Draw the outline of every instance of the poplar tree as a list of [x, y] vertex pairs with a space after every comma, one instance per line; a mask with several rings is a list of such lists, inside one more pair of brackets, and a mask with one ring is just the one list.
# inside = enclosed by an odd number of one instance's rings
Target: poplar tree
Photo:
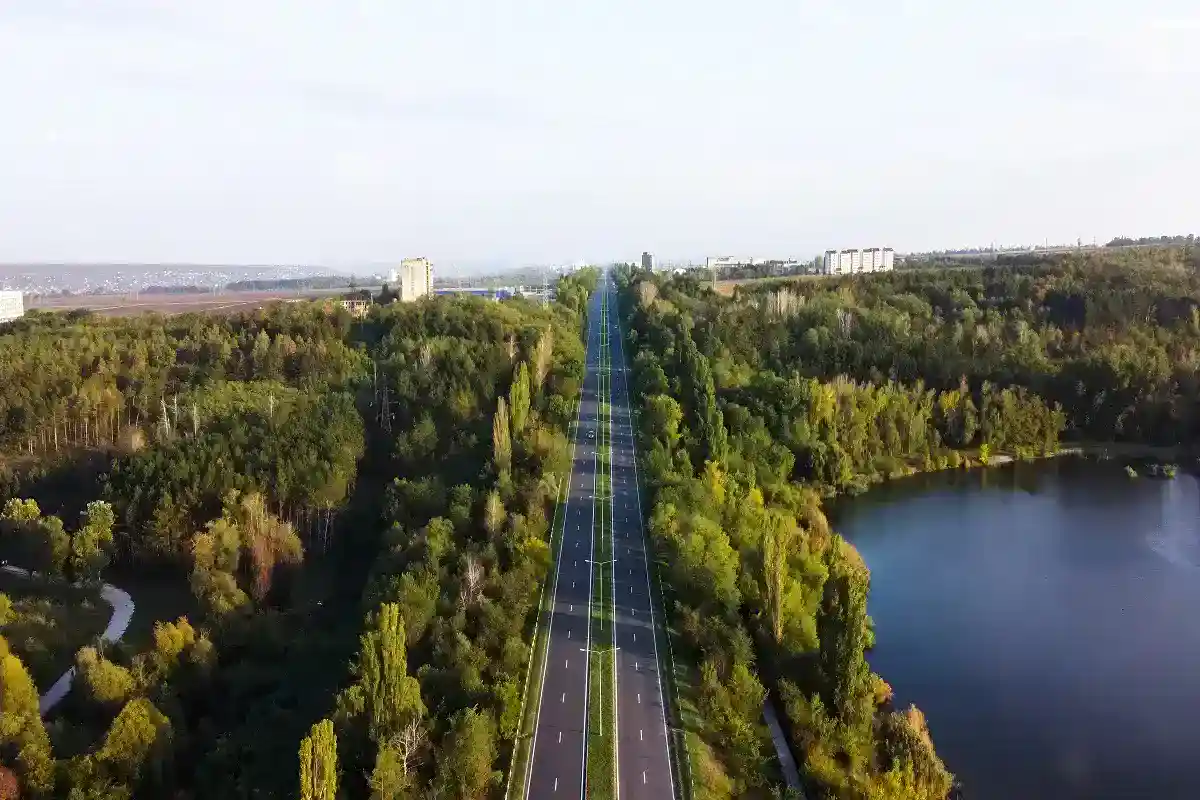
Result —
[[401, 731], [408, 722], [424, 716], [425, 708], [420, 696], [420, 685], [417, 679], [408, 675], [405, 629], [399, 606], [394, 603], [384, 603], [374, 616], [368, 629], [361, 635], [360, 678], [371, 735], [374, 740], [380, 742]]
[[505, 399], [502, 397], [498, 399], [497, 408], [493, 418], [492, 434], [493, 446], [493, 458], [498, 472], [502, 475], [506, 475], [511, 466], [512, 449], [507, 405]]
[[523, 360], [517, 367], [510, 390], [509, 399], [509, 409], [513, 439], [517, 439], [525, 429], [527, 423], [531, 403], [529, 370], [527, 365]]
[[326, 719], [313, 725], [308, 736], [302, 741], [299, 752], [300, 762], [300, 800], [335, 800], [338, 786], [338, 769], [337, 744], [332, 722]]
[[552, 362], [553, 348], [553, 334], [551, 326], [547, 328], [539, 338], [535, 349], [533, 361], [533, 369], [531, 375], [531, 385], [533, 396], [540, 400], [544, 398], [545, 383]]
[[835, 538], [828, 557], [829, 576], [825, 582], [823, 598], [817, 617], [817, 627], [820, 644], [819, 659], [824, 686], [823, 698], [833, 714], [843, 725], [853, 728], [869, 721], [870, 669], [864, 657], [868, 641], [867, 612], [868, 577], [848, 563], [841, 550], [845, 545], [839, 536]]

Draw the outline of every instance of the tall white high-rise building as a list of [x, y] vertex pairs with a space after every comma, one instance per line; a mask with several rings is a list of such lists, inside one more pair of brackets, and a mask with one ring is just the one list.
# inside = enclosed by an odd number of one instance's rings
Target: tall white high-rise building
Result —
[[894, 267], [894, 250], [890, 248], [875, 248], [847, 250], [828, 250], [823, 254], [822, 273], [828, 275], [836, 275], [891, 271]]
[[8, 322], [22, 317], [24, 313], [23, 296], [22, 292], [18, 291], [0, 290], [0, 323]]

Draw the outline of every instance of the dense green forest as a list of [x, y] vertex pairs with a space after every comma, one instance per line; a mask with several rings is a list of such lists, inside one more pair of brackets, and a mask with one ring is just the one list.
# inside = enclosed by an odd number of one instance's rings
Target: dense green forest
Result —
[[15, 614], [12, 602], [0, 602], [0, 789], [32, 797], [94, 798], [223, 797], [347, 797], [488, 796], [500, 785], [517, 729], [538, 588], [549, 565], [549, 519], [569, 465], [567, 438], [584, 373], [583, 312], [597, 274], [586, 270], [560, 280], [554, 304], [457, 298], [375, 306], [364, 320], [312, 304], [280, 304], [248, 315], [103, 318], [82, 314], [32, 314], [0, 331], [0, 558], [36, 570], [35, 582], [95, 581], [115, 571], [138, 602], [138, 616], [155, 612], [139, 600], [138, 580], [149, 575], [191, 596], [189, 618], [161, 621], [144, 642], [82, 648], [75, 656], [76, 688], [44, 723], [38, 715], [38, 693], [15, 647], [3, 639]]
[[738, 797], [757, 785], [766, 753], [758, 723], [762, 696], [768, 692], [778, 701], [811, 798], [943, 798], [953, 786], [919, 710], [893, 710], [888, 685], [866, 662], [874, 634], [866, 609], [870, 575], [855, 550], [832, 531], [822, 511], [822, 498], [915, 471], [1053, 454], [1063, 438], [1089, 444], [1111, 441], [1193, 447], [1198, 433], [1197, 383], [1200, 348], [1200, 264], [1194, 250], [1158, 250], [1016, 261], [985, 268], [909, 272], [740, 287], [731, 298], [714, 294], [702, 280], [626, 271], [621, 296], [639, 413], [638, 435], [649, 499], [650, 530], [668, 588], [668, 613], [683, 656], [699, 666], [690, 701], [701, 710], [701, 729], [688, 738], [698, 797]]

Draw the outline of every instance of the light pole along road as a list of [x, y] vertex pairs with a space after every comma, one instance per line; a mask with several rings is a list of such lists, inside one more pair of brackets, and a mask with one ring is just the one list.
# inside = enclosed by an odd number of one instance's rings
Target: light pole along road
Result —
[[611, 484], [615, 569], [615, 642], [617, 650], [618, 799], [622, 800], [675, 800], [664, 692], [661, 674], [656, 626], [662, 625], [654, 610], [647, 543], [644, 529], [629, 400], [628, 367], [615, 311], [609, 315], [610, 340], [613, 344], [611, 398]]
[[595, 504], [599, 376], [602, 306], [604, 299], [603, 285], [589, 300], [586, 369], [573, 443], [573, 457], [563, 516], [561, 544], [552, 579], [553, 595], [542, 685], [534, 731], [530, 766], [524, 793], [526, 798], [584, 797], [588, 695], [588, 653], [580, 651], [590, 649], [590, 617], [596, 513]]

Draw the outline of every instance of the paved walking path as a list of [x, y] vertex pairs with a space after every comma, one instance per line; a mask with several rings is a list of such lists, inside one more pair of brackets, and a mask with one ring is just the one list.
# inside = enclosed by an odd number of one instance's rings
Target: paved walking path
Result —
[[778, 758], [788, 787], [802, 792], [798, 770], [787, 742], [786, 738], [778, 720], [774, 705], [768, 696], [764, 706], [764, 716], [769, 729]]
[[[106, 583], [100, 587], [100, 595], [114, 609], [108, 624], [100, 637], [104, 643], [113, 643], [120, 641], [129, 626], [135, 607], [130, 595], [121, 589]], [[39, 698], [39, 709], [42, 716], [47, 714], [70, 692], [75, 674], [75, 670], [72, 666]], [[21, 568], [6, 565], [0, 568], [4, 572], [23, 577], [30, 577], [29, 571]]]

